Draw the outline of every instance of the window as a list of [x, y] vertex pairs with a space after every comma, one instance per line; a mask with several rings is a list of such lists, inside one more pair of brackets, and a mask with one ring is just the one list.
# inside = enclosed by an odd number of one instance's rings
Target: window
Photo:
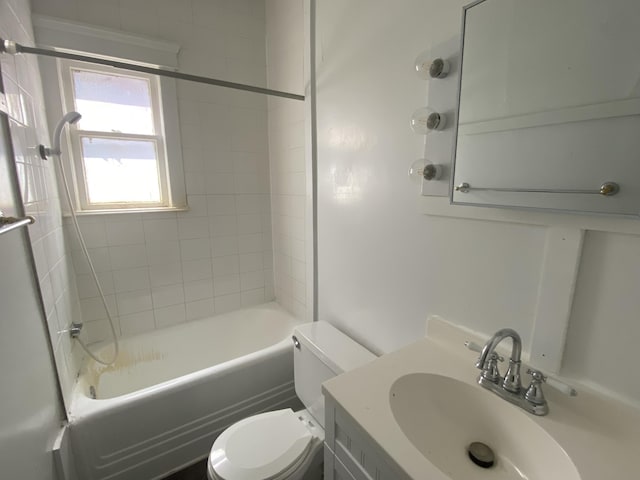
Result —
[[76, 110], [83, 116], [70, 131], [72, 159], [76, 182], [76, 194], [81, 210], [129, 209], [171, 207], [163, 124], [162, 105], [159, 80], [155, 76], [130, 72], [104, 66], [95, 66], [78, 62], [60, 61], [60, 70], [64, 102], [67, 111]]
[[[64, 114], [76, 110], [83, 115], [78, 123], [65, 130], [68, 144], [63, 143], [62, 161], [68, 174], [75, 208], [80, 214], [93, 214], [186, 209], [187, 205], [178, 116], [177, 83], [174, 79], [124, 70], [102, 65], [41, 57], [40, 62], [41, 73], [48, 80], [43, 83], [49, 125], [55, 125]], [[44, 45], [70, 52], [170, 70], [177, 70], [179, 45], [162, 40], [36, 15], [33, 22], [38, 39]]]

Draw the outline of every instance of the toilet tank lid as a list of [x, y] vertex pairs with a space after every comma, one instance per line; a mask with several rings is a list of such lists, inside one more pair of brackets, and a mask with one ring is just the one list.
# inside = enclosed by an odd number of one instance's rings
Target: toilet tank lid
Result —
[[318, 358], [336, 374], [351, 370], [368, 363], [377, 358], [377, 356], [330, 324], [324, 321], [318, 321], [300, 325], [294, 329], [294, 334], [304, 347], [311, 349]]

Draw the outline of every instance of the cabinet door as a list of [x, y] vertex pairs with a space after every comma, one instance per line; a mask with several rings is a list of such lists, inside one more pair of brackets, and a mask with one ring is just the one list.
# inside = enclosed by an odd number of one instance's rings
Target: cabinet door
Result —
[[325, 437], [326, 447], [334, 458], [329, 460], [334, 463], [340, 462], [355, 480], [409, 480], [408, 476], [388, 458], [385, 452], [381, 450], [356, 422], [332, 399], [326, 397], [325, 406]]

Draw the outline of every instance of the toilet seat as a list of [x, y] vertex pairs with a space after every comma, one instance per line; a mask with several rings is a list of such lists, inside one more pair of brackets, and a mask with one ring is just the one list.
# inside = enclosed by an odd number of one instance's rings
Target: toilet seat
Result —
[[242, 420], [227, 428], [214, 442], [209, 459], [209, 472], [211, 477], [226, 480], [276, 480], [289, 475], [302, 465], [310, 454], [315, 452], [318, 441], [297, 414], [290, 409], [261, 413]]

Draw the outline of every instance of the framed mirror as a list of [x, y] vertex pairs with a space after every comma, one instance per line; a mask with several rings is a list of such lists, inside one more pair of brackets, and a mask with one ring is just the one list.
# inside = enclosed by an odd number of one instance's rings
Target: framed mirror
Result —
[[452, 203], [638, 216], [640, 209], [640, 47], [640, 3], [636, 0], [480, 0], [463, 8], [462, 59], [454, 165], [451, 199]]

